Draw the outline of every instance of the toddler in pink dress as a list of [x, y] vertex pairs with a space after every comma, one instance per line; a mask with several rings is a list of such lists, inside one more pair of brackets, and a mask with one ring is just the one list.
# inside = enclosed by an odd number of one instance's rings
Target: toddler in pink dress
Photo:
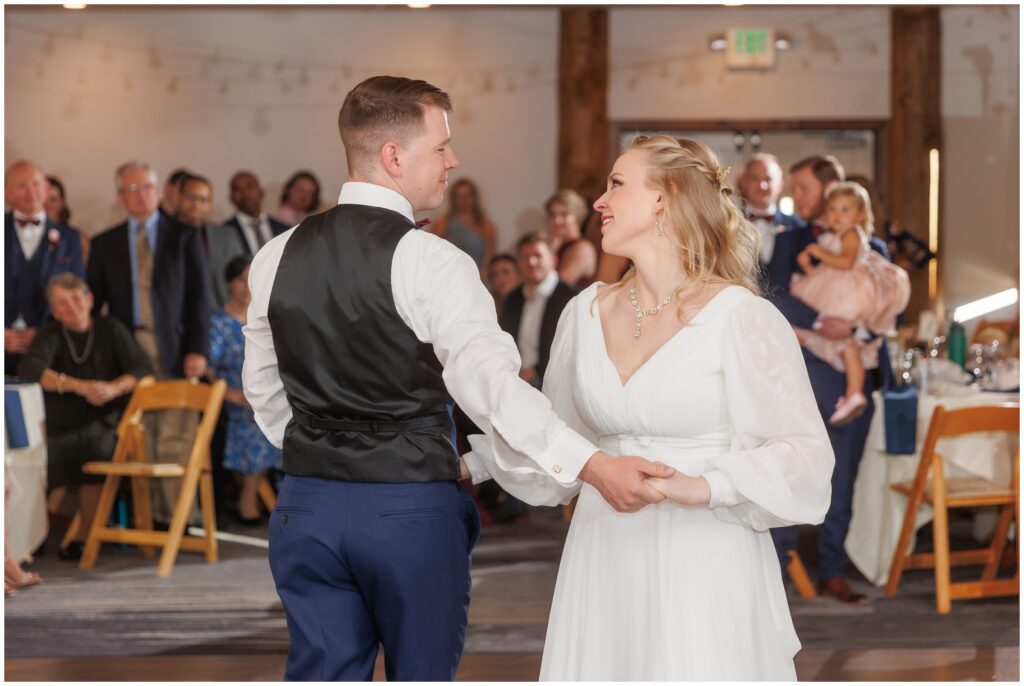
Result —
[[[812, 330], [795, 328], [798, 338], [803, 346], [847, 376], [847, 392], [839, 401], [828, 423], [837, 426], [849, 423], [867, 408], [867, 399], [863, 393], [865, 369], [878, 367], [878, 351], [884, 340], [883, 335], [895, 329], [897, 315], [907, 307], [910, 295], [909, 277], [905, 271], [869, 248], [868, 240], [873, 223], [870, 201], [865, 190], [856, 183], [837, 183], [827, 193], [825, 214], [828, 230], [798, 256], [798, 261], [805, 274], [794, 274], [791, 285], [792, 294], [821, 313], [845, 319], [880, 336], [867, 343], [855, 337], [838, 340], [829, 339]], [[820, 263], [813, 266], [812, 258]]]

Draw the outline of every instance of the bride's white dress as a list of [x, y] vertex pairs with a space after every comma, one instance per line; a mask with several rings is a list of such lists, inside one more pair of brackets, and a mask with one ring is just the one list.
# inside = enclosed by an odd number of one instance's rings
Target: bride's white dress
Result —
[[789, 324], [770, 303], [735, 285], [721, 291], [623, 385], [607, 354], [593, 285], [570, 302], [561, 318], [543, 388], [560, 418], [611, 455], [640, 455], [708, 479], [713, 495], [709, 507], [686, 507], [667, 501], [628, 515], [614, 511], [588, 483], [563, 486], [501, 440], [472, 436], [473, 451], [506, 490], [529, 503], [554, 505], [580, 494], [565, 545], [554, 593], [540, 676], [544, 680], [795, 680], [793, 657], [800, 647], [792, 623], [769, 527], [821, 522], [828, 507], [834, 457], [810, 387], [800, 349]]

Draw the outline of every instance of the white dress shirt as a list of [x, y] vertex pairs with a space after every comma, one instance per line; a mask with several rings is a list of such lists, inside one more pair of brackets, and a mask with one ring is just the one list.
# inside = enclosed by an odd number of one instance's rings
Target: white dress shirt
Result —
[[[572, 483], [597, 448], [569, 427], [552, 411], [549, 399], [518, 377], [520, 357], [513, 339], [498, 326], [492, 298], [481, 280], [474, 260], [447, 241], [429, 233], [413, 229], [413, 208], [406, 198], [391, 190], [374, 184], [347, 181], [342, 188], [338, 204], [357, 204], [394, 210], [409, 219], [411, 229], [400, 239], [393, 257], [391, 275], [393, 296], [399, 316], [421, 342], [431, 344], [443, 368], [443, 380], [454, 399], [478, 427], [493, 439], [527, 455], [559, 482]], [[254, 411], [256, 421], [273, 445], [282, 446], [285, 428], [293, 415], [279, 373], [267, 312], [278, 266], [285, 247], [296, 227], [272, 239], [254, 258], [248, 275], [252, 298], [244, 331], [246, 341], [242, 379], [245, 394]], [[471, 453], [466, 460], [475, 482], [486, 480], [490, 474]]]
[[[27, 260], [31, 260], [41, 242], [46, 229], [46, 215], [44, 210], [34, 215], [25, 215], [15, 210], [13, 213], [16, 234], [23, 253]], [[38, 223], [34, 225], [27, 225], [18, 229], [17, 222], [19, 219], [24, 220], [34, 220]]]
[[261, 214], [259, 218], [254, 218], [242, 212], [236, 212], [235, 217], [242, 229], [250, 254], [254, 255], [260, 250], [261, 246], [269, 242], [273, 237], [270, 227], [267, 213]]
[[[760, 218], [752, 219], [752, 223], [758, 230], [761, 238], [760, 245], [760, 254], [762, 259], [766, 264], [770, 262], [773, 255], [776, 235], [779, 231], [779, 227], [774, 220], [768, 220]], [[774, 218], [777, 211], [776, 205], [772, 205], [762, 214], [770, 214]]]
[[516, 340], [522, 360], [523, 369], [535, 368], [539, 360], [541, 330], [546, 303], [559, 283], [559, 273], [553, 269], [550, 273], [537, 285], [532, 296], [526, 296], [526, 290], [524, 285], [524, 295], [525, 299]]

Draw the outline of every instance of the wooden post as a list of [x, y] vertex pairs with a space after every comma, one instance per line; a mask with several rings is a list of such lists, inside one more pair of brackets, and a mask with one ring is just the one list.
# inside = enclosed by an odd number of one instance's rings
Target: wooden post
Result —
[[[933, 148], [942, 152], [940, 85], [941, 79], [940, 9], [936, 7], [896, 7], [891, 10], [891, 116], [889, 157], [890, 163], [890, 217], [927, 243], [929, 236], [929, 186], [930, 182], [929, 153]], [[908, 319], [915, 320], [919, 310], [933, 308], [938, 304], [930, 300], [928, 269], [911, 274], [912, 295], [907, 311]], [[941, 297], [941, 277], [936, 298]], [[941, 231], [939, 249], [942, 254]]]
[[607, 149], [608, 143], [607, 93], [608, 87], [608, 13], [606, 8], [573, 7], [560, 10], [558, 187], [575, 189], [592, 202], [604, 193], [609, 153]]

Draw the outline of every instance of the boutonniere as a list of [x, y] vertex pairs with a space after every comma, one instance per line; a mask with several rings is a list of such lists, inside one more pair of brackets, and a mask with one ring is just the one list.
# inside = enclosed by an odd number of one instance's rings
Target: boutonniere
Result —
[[49, 245], [49, 251], [51, 252], [55, 250], [59, 247], [61, 240], [61, 235], [59, 230], [51, 227], [47, 233], [47, 238]]

